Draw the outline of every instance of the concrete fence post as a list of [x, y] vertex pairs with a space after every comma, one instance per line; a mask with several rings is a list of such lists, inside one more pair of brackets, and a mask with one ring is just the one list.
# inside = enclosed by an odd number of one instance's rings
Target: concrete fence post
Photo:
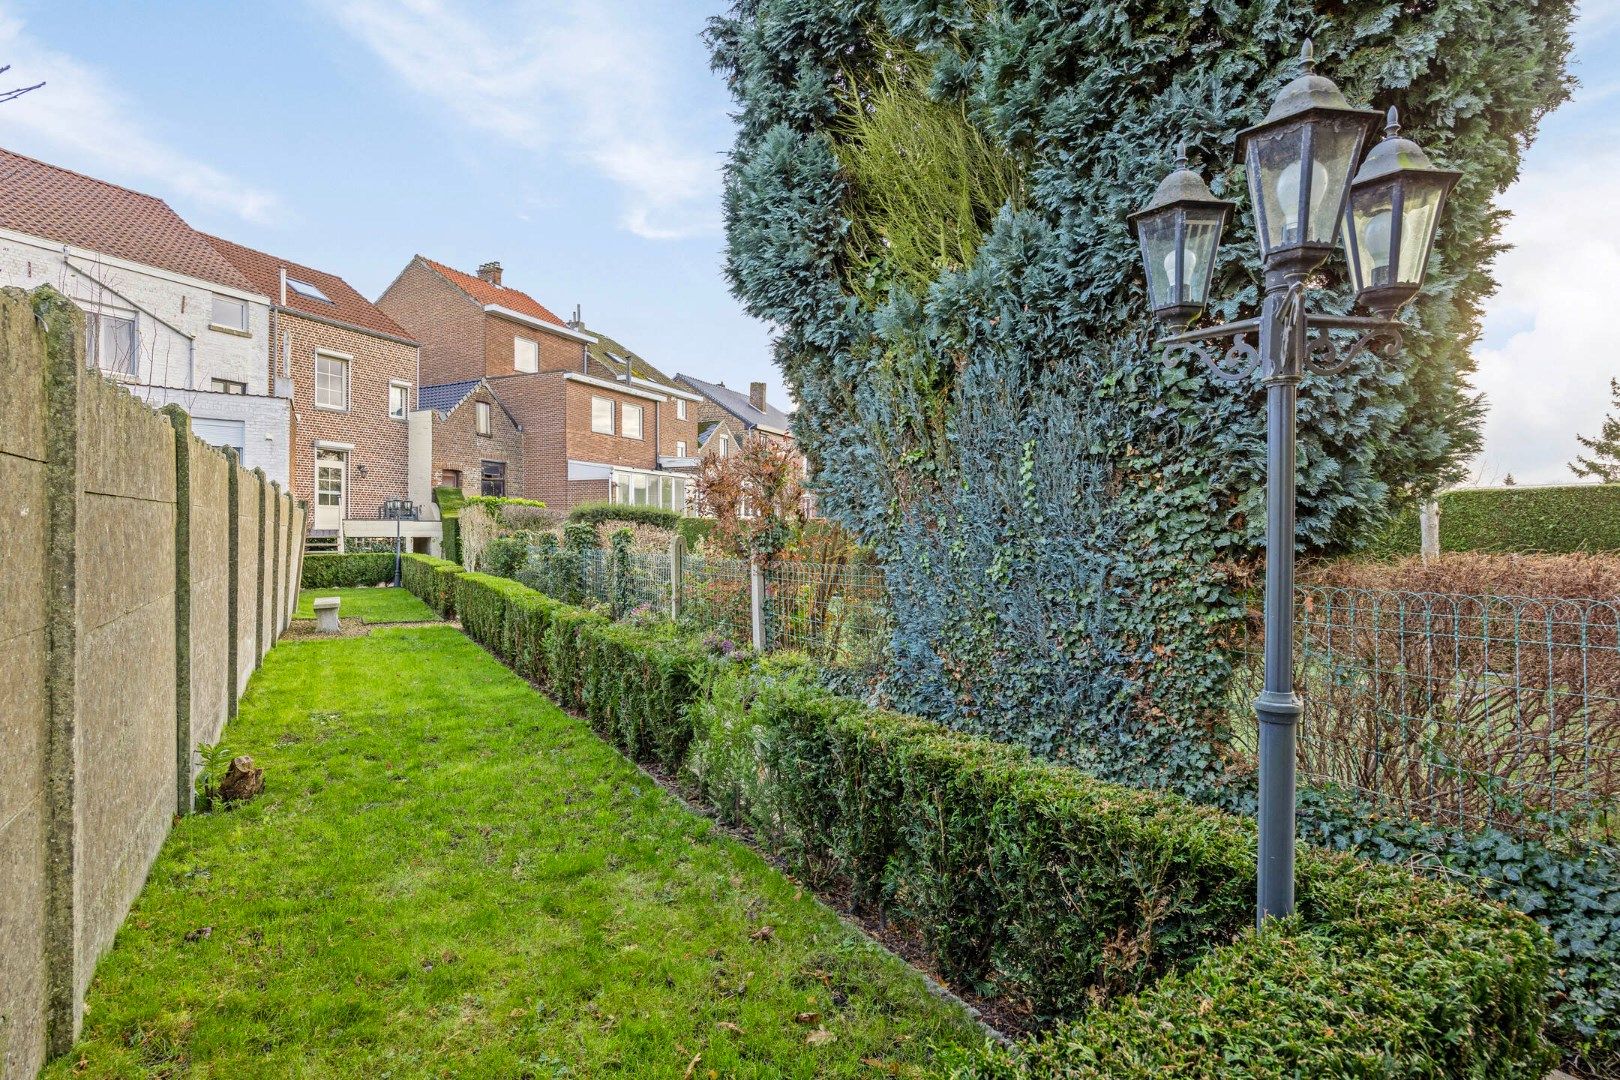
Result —
[[1428, 563], [1440, 555], [1440, 511], [1438, 498], [1429, 498], [1422, 503], [1420, 509], [1420, 550], [1423, 563]]
[[77, 547], [79, 399], [83, 351], [83, 317], [61, 305], [39, 313], [45, 324], [47, 342], [45, 362], [46, 455], [46, 601], [45, 864], [44, 914], [45, 1052], [47, 1060], [68, 1052], [77, 1036], [81, 1015], [77, 993], [76, 824], [77, 605]]
[[767, 638], [765, 622], [765, 575], [763, 558], [757, 554], [750, 558], [749, 576], [751, 608], [752, 644], [755, 651], [759, 653], [766, 652]]
[[176, 815], [188, 816], [193, 810], [191, 768], [194, 749], [192, 745], [191, 628], [192, 608], [191, 557], [191, 467], [192, 443], [190, 417], [179, 405], [169, 404], [160, 411], [167, 415], [175, 430], [175, 475], [176, 487], [174, 543], [175, 649], [176, 681], [175, 686]]
[[671, 620], [680, 620], [682, 613], [684, 596], [685, 556], [686, 552], [684, 540], [678, 532], [672, 536], [670, 543], [670, 586], [669, 611]]

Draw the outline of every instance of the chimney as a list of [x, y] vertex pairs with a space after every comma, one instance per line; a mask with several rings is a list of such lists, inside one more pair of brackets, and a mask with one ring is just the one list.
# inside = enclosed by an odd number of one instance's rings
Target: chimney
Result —
[[766, 405], [766, 384], [762, 382], [751, 382], [749, 397], [751, 406], [757, 411], [764, 413]]
[[502, 285], [502, 267], [498, 261], [490, 261], [478, 266], [477, 276], [488, 283], [498, 286]]

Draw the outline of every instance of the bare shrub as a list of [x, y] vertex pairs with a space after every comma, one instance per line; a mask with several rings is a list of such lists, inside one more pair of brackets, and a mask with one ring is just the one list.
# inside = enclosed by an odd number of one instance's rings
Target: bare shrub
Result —
[[[1307, 568], [1298, 593], [1296, 677], [1306, 704], [1299, 763], [1305, 775], [1371, 793], [1416, 817], [1447, 826], [1495, 826], [1530, 835], [1546, 830], [1548, 814], [1568, 815], [1612, 836], [1620, 803], [1620, 558], [1584, 555], [1548, 556], [1457, 554], [1426, 564], [1416, 558], [1393, 563], [1335, 562]], [[1246, 690], [1258, 684], [1260, 642], [1255, 636]]]

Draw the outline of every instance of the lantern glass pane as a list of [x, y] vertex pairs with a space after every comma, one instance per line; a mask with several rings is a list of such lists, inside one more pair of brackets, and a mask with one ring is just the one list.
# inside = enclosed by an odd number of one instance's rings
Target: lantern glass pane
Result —
[[1339, 223], [1343, 216], [1347, 188], [1366, 129], [1363, 120], [1351, 117], [1336, 117], [1313, 121], [1311, 178], [1309, 198], [1307, 242], [1331, 245], [1336, 241]]
[[1263, 254], [1301, 243], [1300, 206], [1301, 162], [1303, 155], [1303, 125], [1291, 125], [1254, 135], [1247, 144], [1247, 169], [1252, 203], [1257, 213], [1257, 230]]
[[1350, 234], [1347, 240], [1349, 259], [1356, 290], [1386, 286], [1394, 282], [1392, 267], [1392, 244], [1395, 239], [1393, 208], [1394, 184], [1381, 184], [1368, 188], [1363, 188], [1353, 193], [1348, 217]]
[[1219, 209], [1190, 209], [1186, 211], [1185, 244], [1182, 279], [1182, 297], [1186, 301], [1203, 307], [1208, 294], [1212, 271], [1218, 248], [1224, 215]]
[[1442, 196], [1442, 186], [1429, 178], [1412, 178], [1407, 180], [1403, 199], [1402, 232], [1397, 271], [1400, 282], [1421, 286], [1437, 220]]
[[1176, 269], [1176, 226], [1179, 211], [1168, 210], [1156, 215], [1139, 219], [1138, 231], [1148, 286], [1150, 308], [1157, 309], [1176, 303], [1173, 286]]

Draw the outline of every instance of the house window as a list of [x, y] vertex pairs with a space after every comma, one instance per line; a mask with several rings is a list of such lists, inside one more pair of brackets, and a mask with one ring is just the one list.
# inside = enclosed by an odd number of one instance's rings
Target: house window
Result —
[[682, 513], [686, 512], [687, 478], [663, 474], [652, 474], [627, 470], [613, 470], [611, 489], [611, 501], [620, 505], [656, 507]]
[[288, 290], [296, 295], [322, 303], [330, 305], [335, 304], [326, 294], [315, 285], [293, 277], [287, 276], [286, 283]]
[[481, 461], [481, 494], [487, 496], [504, 497], [506, 493], [505, 486], [505, 461]]
[[593, 396], [591, 400], [591, 430], [596, 433], [610, 435], [614, 434], [614, 402], [610, 399]]
[[676, 419], [683, 421], [687, 419], [687, 404], [684, 400], [676, 399], [675, 403]]
[[687, 443], [683, 441], [677, 441], [675, 445], [675, 457], [687, 457]]
[[643, 421], [644, 411], [642, 406], [626, 403], [621, 406], [621, 435], [626, 438], [637, 439], [643, 439]]
[[212, 378], [210, 387], [211, 391], [233, 395], [245, 395], [247, 391], [246, 383], [218, 378]]
[[729, 437], [725, 435], [720, 435], [717, 439], [717, 456], [723, 458], [727, 456], [729, 452]]
[[317, 407], [336, 410], [348, 410], [348, 388], [349, 368], [348, 359], [317, 353], [315, 360], [315, 403]]
[[225, 296], [214, 294], [212, 298], [211, 325], [216, 328], [244, 332], [248, 331], [248, 310], [246, 301]]
[[398, 419], [405, 419], [407, 414], [409, 399], [409, 384], [400, 382], [390, 382], [388, 392], [388, 413], [390, 417]]
[[480, 401], [475, 403], [476, 433], [481, 436], [491, 436], [492, 432], [491, 421], [491, 405], [487, 402]]
[[137, 329], [135, 319], [103, 314], [92, 314], [87, 317], [87, 366], [99, 368], [107, 372], [136, 378], [139, 374], [139, 353]]
[[537, 342], [519, 337], [514, 337], [514, 367], [517, 372], [533, 373], [539, 371], [539, 347]]

